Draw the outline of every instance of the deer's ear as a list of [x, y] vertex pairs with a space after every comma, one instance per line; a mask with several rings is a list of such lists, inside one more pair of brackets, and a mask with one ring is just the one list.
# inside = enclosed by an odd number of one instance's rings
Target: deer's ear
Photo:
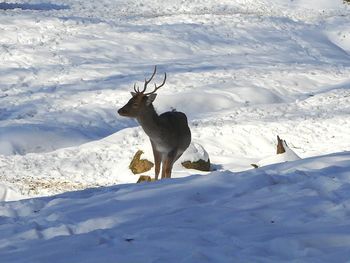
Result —
[[155, 99], [157, 95], [156, 93], [152, 93], [154, 94], [150, 94], [147, 98], [146, 104], [147, 106], [151, 104]]
[[136, 93], [134, 92], [130, 92], [133, 98], [134, 97], [136, 96]]

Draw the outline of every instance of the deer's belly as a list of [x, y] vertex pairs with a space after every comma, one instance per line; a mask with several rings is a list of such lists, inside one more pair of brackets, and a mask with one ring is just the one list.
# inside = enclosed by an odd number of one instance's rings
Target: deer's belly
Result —
[[156, 146], [156, 150], [161, 153], [169, 153], [171, 151], [171, 147], [170, 149], [167, 145], [161, 144], [156, 144], [158, 145], [154, 145]]
[[167, 143], [164, 142], [160, 140], [155, 139], [155, 140], [153, 139], [152, 141], [155, 148], [156, 148], [157, 152], [159, 152], [165, 154], [166, 154], [172, 151], [173, 149], [173, 147]]

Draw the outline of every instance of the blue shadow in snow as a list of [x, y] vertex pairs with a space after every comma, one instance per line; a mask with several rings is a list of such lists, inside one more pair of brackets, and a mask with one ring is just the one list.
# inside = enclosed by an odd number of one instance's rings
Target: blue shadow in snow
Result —
[[60, 5], [49, 3], [40, 3], [36, 4], [22, 3], [0, 3], [0, 10], [12, 10], [17, 9], [28, 10], [47, 11], [54, 10], [58, 10], [69, 9], [69, 6], [65, 5]]

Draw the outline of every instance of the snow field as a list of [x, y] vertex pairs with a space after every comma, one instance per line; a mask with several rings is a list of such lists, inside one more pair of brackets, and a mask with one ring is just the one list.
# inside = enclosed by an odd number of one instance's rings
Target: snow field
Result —
[[[47, 3], [26, 0], [0, 2], [0, 164], [0, 262], [105, 262], [184, 262], [348, 262], [349, 256], [350, 105], [350, 74], [349, 6], [339, 1], [293, 0], [250, 0], [224, 1], [201, 0], [192, 1], [168, 0], [127, 1], [123, 0], [77, 1], [63, 0]], [[158, 93], [155, 106], [159, 113], [175, 108], [187, 114], [194, 143], [202, 145], [209, 155], [214, 170], [208, 173], [184, 169], [179, 162], [174, 166], [173, 179], [134, 185], [138, 177], [128, 169], [129, 161], [139, 148], [150, 158], [151, 152], [148, 138], [135, 121], [117, 116], [116, 110], [128, 101], [133, 84], [142, 82], [152, 72], [154, 65], [158, 65], [158, 82], [166, 71], [168, 75], [167, 83]], [[286, 140], [290, 149], [303, 159], [297, 161], [268, 165], [272, 162], [290, 160], [291, 154], [275, 156], [276, 134]], [[194, 159], [202, 150], [197, 151], [192, 148], [183, 158]], [[260, 162], [266, 166], [253, 170], [251, 164]]]
[[[205, 147], [216, 169], [222, 168], [238, 171], [250, 168], [250, 164], [274, 153], [274, 141], [277, 134], [283, 137], [302, 158], [349, 149], [349, 93], [348, 89], [349, 59], [346, 38], [346, 26], [341, 26], [346, 18], [339, 16], [325, 20], [320, 16], [309, 15], [310, 21], [292, 17], [258, 16], [254, 13], [243, 14], [237, 11], [235, 6], [222, 13], [216, 13], [211, 1], [199, 3], [207, 11], [202, 13], [188, 3], [187, 12], [175, 9], [160, 17], [143, 9], [152, 7], [162, 13], [165, 4], [172, 10], [174, 4], [149, 2], [142, 6], [132, 2], [119, 2], [121, 6], [139, 6], [134, 11], [148, 15], [129, 17], [116, 13], [112, 19], [99, 4], [104, 3], [110, 9], [111, 2], [98, 2], [94, 13], [102, 19], [88, 18], [90, 3], [85, 4], [62, 2], [71, 8], [38, 13], [6, 11], [1, 18], [1, 55], [5, 63], [1, 67], [1, 93], [0, 125], [1, 179], [25, 195], [42, 195], [87, 187], [136, 181], [134, 177], [126, 177], [128, 161], [139, 146], [149, 147], [147, 139], [132, 120], [117, 116], [116, 110], [129, 99], [129, 91], [135, 81], [139, 83], [150, 73], [155, 64], [159, 64], [159, 73], [168, 72], [168, 84], [159, 93], [155, 105], [159, 113], [174, 108], [188, 114], [194, 140]], [[103, 138], [131, 126], [121, 135], [112, 136], [112, 146], [105, 143]], [[182, 176], [193, 174], [178, 167], [174, 175]], [[256, 3], [256, 10], [263, 10], [264, 3]], [[82, 17], [68, 16], [69, 12], [76, 12]], [[37, 183], [53, 179], [54, 183]], [[77, 147], [66, 150], [67, 145]], [[240, 6], [250, 6], [241, 1]], [[280, 6], [277, 2], [271, 10]]]

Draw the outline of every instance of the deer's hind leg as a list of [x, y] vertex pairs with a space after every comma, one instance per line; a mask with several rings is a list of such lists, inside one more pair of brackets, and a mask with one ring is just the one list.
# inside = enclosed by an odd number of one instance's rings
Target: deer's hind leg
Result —
[[178, 158], [177, 154], [177, 150], [175, 149], [167, 154], [167, 155], [162, 162], [162, 178], [171, 178], [171, 173], [173, 166], [173, 165]]
[[151, 142], [154, 157], [155, 167], [155, 180], [158, 180], [158, 177], [160, 172], [161, 158], [162, 160], [161, 153], [157, 151], [152, 141]]

